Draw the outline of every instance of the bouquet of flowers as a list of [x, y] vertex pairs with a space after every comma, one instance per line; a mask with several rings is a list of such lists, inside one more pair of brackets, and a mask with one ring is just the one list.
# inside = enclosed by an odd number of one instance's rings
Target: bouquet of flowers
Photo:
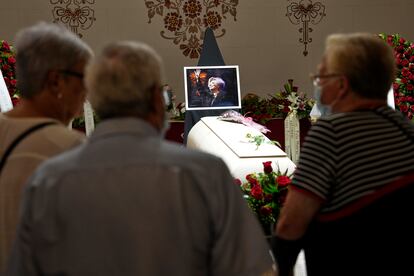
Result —
[[291, 111], [296, 111], [298, 119], [306, 118], [309, 117], [311, 111], [314, 104], [314, 100], [309, 98], [303, 93], [298, 93], [298, 87], [293, 86], [293, 79], [289, 79], [288, 81], [284, 86], [284, 90], [277, 92], [273, 95], [269, 95], [269, 98], [261, 98], [254, 94], [247, 94], [242, 100], [242, 111], [245, 116], [250, 116], [258, 123], [264, 124], [269, 120], [273, 118], [285, 118]]
[[14, 106], [18, 103], [18, 94], [16, 74], [15, 65], [16, 61], [15, 57], [15, 53], [13, 47], [9, 45], [6, 41], [0, 39], [0, 66], [3, 76], [6, 85], [8, 90]]
[[411, 120], [414, 121], [414, 44], [404, 39], [398, 34], [391, 35], [382, 34], [378, 35], [391, 46], [393, 47], [397, 68], [396, 78], [393, 84], [394, 96], [396, 107], [396, 109], [400, 111]]
[[246, 178], [247, 181], [243, 182], [239, 179], [234, 180], [239, 186], [250, 208], [256, 215], [264, 230], [265, 234], [269, 235], [272, 227], [276, 222], [285, 199], [288, 191], [288, 187], [291, 182], [291, 176], [287, 174], [287, 170], [282, 173], [278, 167], [278, 171], [274, 171], [271, 164], [271, 160], [263, 163], [264, 168], [263, 172], [248, 174]]
[[172, 115], [170, 119], [175, 120], [183, 121], [185, 118], [185, 114], [186, 110], [185, 107], [185, 103], [183, 102], [181, 102], [175, 106], [172, 110]]

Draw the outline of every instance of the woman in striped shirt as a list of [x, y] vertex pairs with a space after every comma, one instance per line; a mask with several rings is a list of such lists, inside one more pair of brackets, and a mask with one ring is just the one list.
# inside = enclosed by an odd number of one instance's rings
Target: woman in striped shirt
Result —
[[[327, 38], [325, 53], [318, 67], [318, 74], [313, 77], [316, 99], [329, 114], [319, 119], [313, 126], [308, 135], [302, 148], [297, 168], [295, 172], [293, 182], [276, 228], [276, 236], [273, 241], [273, 247], [279, 267], [280, 275], [288, 275], [300, 249], [304, 247], [308, 268], [308, 275], [312, 274], [312, 258], [325, 258], [317, 262], [326, 262], [335, 252], [325, 252], [318, 256], [309, 256], [306, 251], [306, 239], [311, 223], [318, 221], [334, 221], [351, 215], [357, 206], [368, 205], [369, 199], [381, 192], [392, 190], [397, 186], [393, 183], [414, 179], [409, 174], [414, 171], [414, 126], [402, 114], [387, 106], [387, 94], [395, 77], [395, 62], [392, 50], [384, 41], [374, 35], [357, 33], [359, 34], [332, 35]], [[365, 268], [352, 267], [356, 264], [350, 259], [344, 260], [347, 273], [341, 266], [335, 271], [329, 271], [328, 263], [314, 275], [363, 275], [357, 273]], [[340, 232], [336, 238], [341, 239]], [[341, 248], [335, 248], [340, 252]]]

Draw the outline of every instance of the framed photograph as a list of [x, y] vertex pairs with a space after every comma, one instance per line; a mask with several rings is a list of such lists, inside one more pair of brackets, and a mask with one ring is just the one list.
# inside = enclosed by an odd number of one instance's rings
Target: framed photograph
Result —
[[239, 75], [239, 68], [236, 64], [229, 66], [204, 66], [184, 67], [185, 98], [186, 106], [186, 110], [199, 110], [222, 109], [241, 109], [241, 97]]

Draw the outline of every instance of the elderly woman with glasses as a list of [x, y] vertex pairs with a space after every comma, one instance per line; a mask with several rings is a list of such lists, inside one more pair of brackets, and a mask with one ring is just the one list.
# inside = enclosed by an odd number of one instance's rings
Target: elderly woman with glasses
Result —
[[35, 169], [42, 161], [82, 142], [84, 135], [68, 129], [68, 125], [75, 115], [79, 115], [86, 95], [86, 90], [83, 83], [83, 73], [86, 64], [92, 56], [92, 51], [81, 39], [68, 30], [55, 24], [39, 23], [19, 32], [14, 43], [17, 51], [16, 62], [20, 102], [15, 108], [8, 112], [0, 115], [0, 236], [0, 274], [4, 269], [15, 235], [21, 197], [24, 184]]
[[[390, 204], [385, 210], [367, 209], [386, 196], [410, 184], [414, 178], [414, 126], [402, 114], [387, 106], [387, 95], [395, 76], [395, 63], [392, 49], [376, 35], [356, 33], [330, 35], [326, 41], [326, 49], [316, 75], [313, 76], [316, 99], [326, 111], [327, 115], [320, 118], [312, 127], [303, 145], [290, 190], [276, 227], [275, 237], [272, 245], [281, 275], [289, 275], [298, 253], [303, 248], [305, 252], [308, 275], [404, 275], [397, 272], [405, 269], [405, 251], [397, 249], [399, 243], [386, 242], [384, 229], [390, 229], [384, 211], [394, 207]], [[349, 221], [364, 210], [370, 210], [371, 218], [382, 217], [379, 222], [382, 226], [366, 232], [361, 225], [369, 226], [370, 220], [365, 221], [361, 220], [352, 226], [336, 227], [335, 223]], [[401, 220], [397, 220], [395, 226], [401, 233], [405, 231]], [[325, 230], [329, 222], [329, 231], [319, 233], [314, 229]], [[372, 237], [383, 237], [376, 240]], [[378, 219], [371, 222], [378, 223]]]

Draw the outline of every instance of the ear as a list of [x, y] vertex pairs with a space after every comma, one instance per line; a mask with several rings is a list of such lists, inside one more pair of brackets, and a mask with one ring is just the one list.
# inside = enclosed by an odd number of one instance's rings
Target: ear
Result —
[[342, 76], [341, 78], [340, 76], [338, 87], [338, 92], [339, 90], [338, 97], [341, 98], [342, 98], [346, 96], [348, 91], [350, 90], [350, 86], [348, 78], [346, 76]]
[[53, 96], [58, 97], [58, 96], [61, 92], [60, 93], [61, 89], [60, 87], [62, 78], [60, 74], [56, 71], [55, 70], [51, 70], [47, 73], [46, 78], [44, 84], [44, 89], [52, 94]]
[[151, 112], [147, 117], [148, 121], [152, 124], [158, 129], [161, 130], [163, 126], [165, 113], [165, 109], [163, 95], [159, 86], [154, 85], [152, 89], [152, 101], [151, 106], [152, 104]]

